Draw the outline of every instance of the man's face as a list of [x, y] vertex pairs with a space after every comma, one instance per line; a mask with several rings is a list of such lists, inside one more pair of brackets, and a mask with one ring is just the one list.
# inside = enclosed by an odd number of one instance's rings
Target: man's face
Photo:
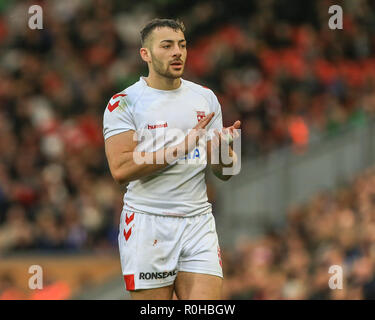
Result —
[[180, 30], [176, 31], [167, 27], [160, 28], [157, 28], [153, 30], [150, 36], [150, 46], [151, 62], [150, 67], [158, 74], [165, 77], [173, 79], [181, 77], [183, 73], [187, 55], [186, 42], [183, 32]]

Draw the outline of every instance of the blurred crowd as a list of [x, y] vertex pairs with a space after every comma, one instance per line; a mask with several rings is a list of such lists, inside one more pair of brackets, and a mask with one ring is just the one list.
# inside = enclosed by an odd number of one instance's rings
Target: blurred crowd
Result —
[[[222, 106], [224, 125], [230, 125], [237, 119], [242, 121], [242, 156], [258, 156], [289, 144], [306, 147], [316, 137], [337, 132], [346, 125], [361, 125], [375, 112], [375, 2], [365, 0], [341, 1], [344, 11], [344, 30], [328, 29], [328, 7], [338, 1], [321, 0], [315, 1], [278, 0], [246, 1], [232, 0], [230, 5], [209, 0], [205, 1], [160, 0], [151, 2], [54, 0], [44, 1], [0, 1], [0, 193], [0, 254], [25, 250], [105, 250], [117, 248], [117, 233], [124, 189], [117, 186], [110, 175], [103, 148], [102, 123], [103, 112], [110, 97], [138, 80], [141, 75], [147, 75], [147, 69], [138, 55], [140, 43], [139, 31], [146, 22], [155, 17], [180, 17], [185, 24], [188, 43], [188, 60], [184, 78], [210, 87], [217, 95]], [[369, 219], [367, 200], [358, 204], [362, 211], [349, 207], [342, 213], [332, 197], [320, 198], [304, 213], [298, 211], [291, 218], [291, 224], [284, 242], [272, 236], [240, 249], [239, 254], [255, 268], [242, 271], [243, 284], [255, 289], [255, 297], [270, 297], [277, 295], [282, 284], [289, 284], [283, 290], [283, 297], [293, 296], [298, 291], [302, 298], [311, 295], [305, 289], [309, 277], [303, 267], [311, 264], [309, 250], [323, 240], [313, 279], [317, 291], [325, 276], [325, 266], [333, 260], [354, 261], [352, 286], [360, 293], [358, 282], [373, 259], [361, 251], [365, 244], [359, 241], [361, 248], [347, 256], [346, 247], [354, 242], [356, 228]], [[325, 245], [324, 239], [331, 236], [332, 221], [338, 222], [339, 213], [351, 221], [354, 233], [341, 234], [336, 244]], [[273, 269], [279, 258], [284, 260], [283, 268], [299, 272], [286, 275], [281, 269], [271, 273], [274, 290], [263, 291], [265, 277], [245, 276]], [[27, 26], [29, 6], [39, 4], [43, 9], [43, 30], [32, 30]], [[299, 221], [305, 214], [311, 223]], [[247, 283], [257, 278], [264, 283]], [[352, 259], [360, 251], [358, 261]], [[367, 230], [371, 224], [364, 224]], [[278, 250], [284, 244], [283, 252]]]
[[[375, 167], [358, 177], [352, 185], [334, 192], [321, 194], [317, 196], [304, 206], [290, 210], [285, 230], [278, 232], [271, 232], [260, 239], [254, 240], [241, 241], [233, 251], [223, 251], [223, 263], [226, 279], [224, 283], [226, 298], [239, 299], [304, 299], [375, 299]], [[335, 288], [331, 290], [329, 283]]]

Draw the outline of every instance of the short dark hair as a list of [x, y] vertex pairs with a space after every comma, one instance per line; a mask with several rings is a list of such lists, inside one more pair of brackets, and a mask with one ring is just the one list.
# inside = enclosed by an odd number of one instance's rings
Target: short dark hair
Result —
[[140, 33], [141, 35], [141, 42], [142, 46], [144, 45], [145, 41], [149, 35], [154, 29], [162, 27], [167, 27], [172, 29], [176, 31], [180, 30], [183, 32], [185, 31], [185, 27], [183, 23], [183, 22], [178, 19], [175, 20], [171, 19], [165, 19], [155, 18], [146, 24], [142, 29]]

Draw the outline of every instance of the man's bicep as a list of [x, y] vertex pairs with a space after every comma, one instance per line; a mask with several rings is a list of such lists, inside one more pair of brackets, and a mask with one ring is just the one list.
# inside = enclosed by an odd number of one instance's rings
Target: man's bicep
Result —
[[111, 171], [116, 168], [116, 166], [121, 159], [121, 155], [125, 153], [132, 152], [134, 151], [137, 145], [137, 141], [133, 137], [136, 131], [132, 130], [128, 130], [119, 134], [114, 135], [110, 137], [105, 140], [105, 150], [107, 158]]

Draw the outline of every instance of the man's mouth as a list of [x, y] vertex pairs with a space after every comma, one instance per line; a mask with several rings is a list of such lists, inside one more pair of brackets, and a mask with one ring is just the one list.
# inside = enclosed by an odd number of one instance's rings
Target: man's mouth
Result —
[[171, 65], [174, 66], [181, 66], [184, 64], [182, 62], [178, 61], [176, 62], [172, 62]]

